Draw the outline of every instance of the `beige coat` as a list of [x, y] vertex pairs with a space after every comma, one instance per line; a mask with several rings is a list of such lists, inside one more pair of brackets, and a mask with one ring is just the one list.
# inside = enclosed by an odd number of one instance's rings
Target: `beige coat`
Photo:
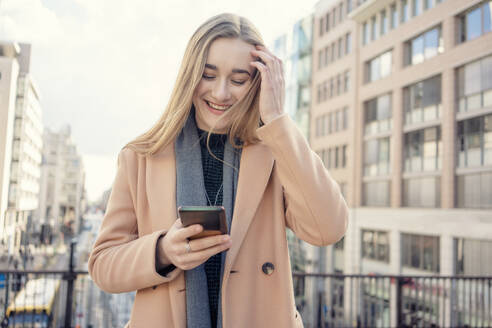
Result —
[[[231, 230], [232, 245], [226, 256], [222, 286], [223, 328], [258, 327], [302, 327], [302, 320], [295, 306], [291, 270], [285, 229], [289, 228], [301, 239], [311, 244], [321, 246], [332, 244], [339, 240], [346, 231], [348, 210], [337, 184], [330, 176], [319, 157], [313, 152], [297, 127], [286, 113], [256, 131], [262, 142], [243, 148], [238, 181], [237, 194]], [[89, 272], [96, 284], [102, 289], [111, 293], [137, 291], [128, 327], [142, 328], [157, 327], [186, 327], [185, 274], [179, 267], [164, 277], [155, 271], [156, 241], [176, 221], [175, 166], [174, 146], [170, 145], [158, 154], [146, 158], [129, 149], [122, 150], [118, 160], [119, 166], [103, 223], [89, 259]], [[265, 263], [273, 263], [274, 271], [267, 275], [262, 268]]]

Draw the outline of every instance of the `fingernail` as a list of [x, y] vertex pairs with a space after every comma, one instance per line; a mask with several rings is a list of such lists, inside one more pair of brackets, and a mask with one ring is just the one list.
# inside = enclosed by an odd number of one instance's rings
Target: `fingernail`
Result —
[[230, 240], [230, 237], [228, 236], [224, 236], [223, 238], [222, 236], [222, 241], [226, 242], [226, 241]]

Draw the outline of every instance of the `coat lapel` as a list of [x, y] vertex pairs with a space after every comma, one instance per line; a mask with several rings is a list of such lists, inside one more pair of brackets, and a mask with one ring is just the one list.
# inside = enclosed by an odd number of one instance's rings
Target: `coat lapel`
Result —
[[[151, 224], [153, 231], [168, 229], [174, 222], [177, 218], [176, 201], [176, 163], [173, 143], [162, 151], [154, 156], [148, 162], [146, 173], [146, 189], [149, 205], [149, 210], [153, 219]], [[186, 327], [186, 305], [184, 272], [181, 272], [169, 286], [170, 301], [175, 327]]]
[[225, 261], [223, 281], [224, 286], [236, 257], [262, 197], [267, 184], [269, 180], [273, 165], [273, 157], [269, 149], [260, 143], [245, 147], [242, 152], [236, 197], [232, 222], [231, 231], [232, 246], [227, 253]]

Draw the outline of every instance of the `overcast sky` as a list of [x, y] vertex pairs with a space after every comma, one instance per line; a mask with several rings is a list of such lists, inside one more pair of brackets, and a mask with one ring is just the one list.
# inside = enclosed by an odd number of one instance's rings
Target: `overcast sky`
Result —
[[104, 190], [111, 186], [116, 170], [116, 156], [123, 145], [147, 129], [156, 121], [167, 103], [187, 42], [197, 27], [211, 16], [224, 12], [231, 12], [245, 16], [257, 26], [266, 42], [270, 44], [276, 36], [291, 29], [293, 22], [312, 12], [317, 0], [251, 0], [247, 1], [231, 0], [159, 0], [0, 0], [0, 40], [32, 43], [31, 70], [40, 90], [44, 125], [56, 131], [64, 124], [71, 124], [72, 136], [83, 159], [86, 170], [86, 186], [90, 200], [96, 200]]

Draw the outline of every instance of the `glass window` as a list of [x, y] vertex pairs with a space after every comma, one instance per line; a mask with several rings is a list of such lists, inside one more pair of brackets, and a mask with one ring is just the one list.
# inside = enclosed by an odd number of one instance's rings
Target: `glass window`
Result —
[[482, 8], [483, 14], [483, 25], [484, 33], [489, 32], [492, 30], [491, 22], [492, 8], [492, 1], [487, 1], [489, 2], [485, 2]]
[[366, 135], [387, 131], [391, 129], [392, 106], [391, 105], [391, 94], [386, 94], [375, 98], [374, 98], [364, 103], [365, 121], [365, 131]]
[[469, 12], [466, 16], [466, 38], [467, 40], [471, 40], [481, 35], [482, 33], [482, 22], [481, 7], [479, 7]]
[[371, 39], [372, 41], [376, 40], [377, 36], [377, 29], [376, 20], [376, 16], [373, 16], [371, 19]]
[[427, 59], [431, 58], [438, 54], [443, 52], [441, 33], [441, 28], [439, 26], [424, 33], [414, 38], [405, 44], [408, 52], [408, 55], [405, 61], [407, 65], [414, 65], [422, 62]]
[[346, 71], [344, 74], [344, 92], [348, 92], [350, 87], [350, 71]]
[[386, 9], [385, 9], [381, 11], [380, 16], [380, 33], [381, 35], [385, 35], [387, 33], [388, 29], [388, 19], [386, 13]]
[[365, 182], [363, 185], [363, 200], [365, 206], [389, 206], [390, 194], [390, 185], [389, 181], [372, 181], [370, 182]]
[[402, 233], [402, 266], [422, 270], [439, 273], [440, 269], [440, 239], [439, 237]]
[[387, 76], [391, 73], [392, 55], [391, 51], [388, 51], [375, 58], [366, 63], [367, 71], [367, 76], [366, 80], [369, 82], [375, 81]]
[[322, 18], [320, 18], [319, 25], [320, 23], [319, 28], [319, 35], [322, 36], [324, 31], [324, 19]]
[[347, 146], [345, 144], [342, 149], [342, 167], [344, 168], [346, 167], [347, 159], [347, 153], [346, 155], [347, 150]]
[[404, 137], [404, 151], [405, 161], [404, 166], [405, 172], [438, 171], [441, 166], [441, 162], [440, 158], [441, 154], [441, 138], [440, 127], [433, 127], [407, 133]]
[[351, 33], [347, 33], [345, 37], [345, 53], [348, 54], [351, 52]]
[[424, 34], [424, 40], [425, 46], [424, 55], [426, 59], [428, 59], [438, 54], [438, 52], [442, 52], [443, 51], [439, 51], [440, 35], [440, 29], [435, 28], [431, 30]]
[[440, 177], [426, 177], [424, 178], [416, 178], [404, 179], [403, 184], [403, 205], [410, 207], [421, 207], [438, 208], [440, 205]]
[[421, 11], [421, 1], [419, 0], [413, 0], [412, 14], [413, 16], [417, 16], [420, 15]]
[[338, 168], [339, 166], [339, 158], [340, 160], [339, 153], [339, 147], [335, 147], [335, 151], [334, 149], [335, 155], [335, 168]]
[[364, 45], [368, 44], [369, 40], [369, 26], [368, 22], [364, 22], [363, 27], [363, 45]]
[[373, 176], [384, 175], [389, 173], [389, 157], [390, 153], [389, 144], [389, 136], [384, 138], [374, 139], [367, 140], [364, 144], [364, 176]]
[[441, 99], [441, 75], [416, 83], [403, 89], [405, 117], [405, 125], [421, 122], [434, 120], [440, 117]]
[[338, 58], [341, 58], [343, 56], [343, 52], [344, 48], [342, 43], [344, 39], [340, 38], [338, 40]]
[[458, 122], [457, 134], [459, 151], [458, 152], [458, 167], [475, 167], [492, 165], [492, 114], [474, 118]]
[[339, 4], [339, 12], [340, 22], [343, 21], [344, 14], [343, 9], [343, 2]]
[[492, 208], [492, 172], [482, 172], [473, 174], [459, 175], [457, 177], [457, 206], [461, 208], [467, 208], [490, 209]]
[[411, 61], [412, 65], [414, 65], [423, 62], [424, 58], [424, 38], [425, 37], [421, 36], [416, 38], [411, 41]]
[[457, 69], [457, 93], [458, 97], [457, 102], [458, 104], [457, 109], [459, 112], [463, 112], [480, 109], [484, 107], [492, 106], [492, 56], [488, 56], [480, 60], [470, 63]]
[[396, 8], [396, 4], [392, 4], [390, 8], [391, 14], [391, 29], [393, 29], [397, 27], [398, 25], [398, 13]]
[[347, 0], [347, 14], [351, 12], [352, 10], [352, 0]]
[[327, 32], [329, 31], [331, 26], [330, 23], [330, 13], [327, 13], [325, 17], [326, 17], [325, 20], [326, 25], [325, 26], [325, 31]]
[[389, 262], [389, 242], [388, 233], [382, 231], [362, 230], [362, 248], [362, 258], [386, 262]]
[[455, 273], [458, 275], [476, 275], [487, 276], [492, 275], [492, 261], [483, 261], [483, 259], [489, 259], [492, 255], [492, 240], [486, 240], [462, 238], [454, 238]]
[[433, 1], [434, 0], [424, 0], [424, 9], [426, 10], [432, 8], [434, 4]]
[[459, 41], [462, 42], [472, 40], [486, 33], [491, 31], [491, 21], [492, 1], [483, 1], [482, 3], [468, 11], [458, 17], [459, 29]]
[[343, 128], [344, 130], [348, 128], [348, 109], [346, 106], [343, 110]]
[[408, 0], [401, 0], [401, 22], [403, 23], [407, 21], [408, 21], [409, 17], [409, 11]]

